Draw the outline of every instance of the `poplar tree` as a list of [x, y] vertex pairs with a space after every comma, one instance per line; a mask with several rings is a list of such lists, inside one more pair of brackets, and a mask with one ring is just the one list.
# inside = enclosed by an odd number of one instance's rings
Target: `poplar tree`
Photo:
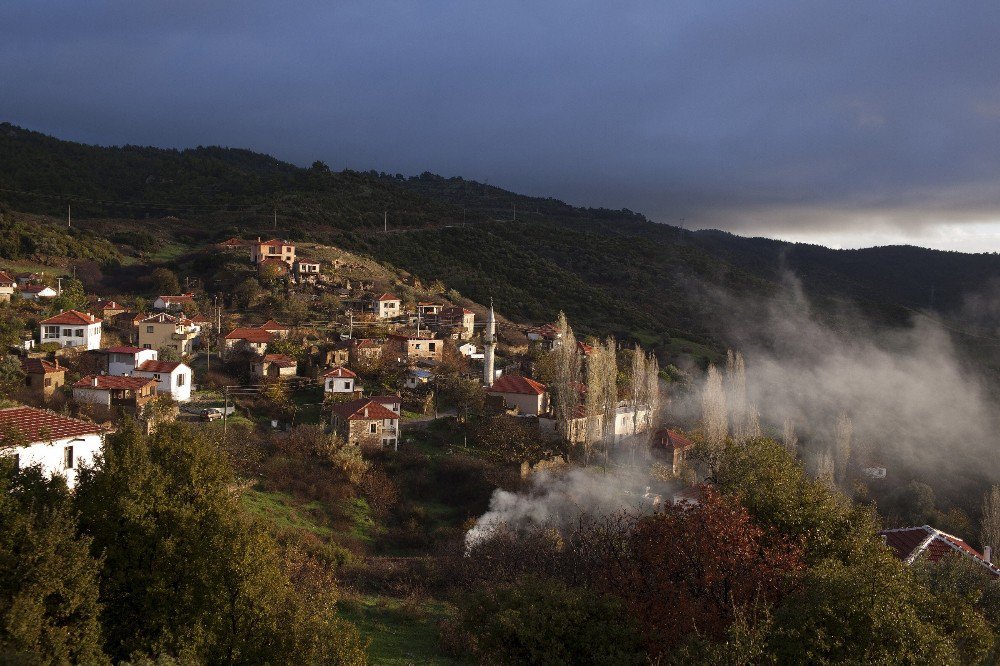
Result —
[[836, 478], [839, 485], [843, 487], [846, 482], [849, 462], [850, 460], [853, 432], [853, 425], [851, 420], [845, 412], [841, 412], [838, 417], [835, 432], [835, 448]]
[[555, 394], [554, 407], [555, 415], [564, 435], [568, 438], [570, 430], [570, 424], [575, 417], [580, 403], [579, 386], [581, 381], [582, 363], [575, 336], [564, 313], [560, 311], [556, 325], [563, 343], [554, 350], [555, 361]]
[[709, 366], [705, 383], [702, 393], [702, 416], [704, 435], [706, 443], [712, 450], [719, 450], [724, 446], [729, 427], [728, 420], [727, 399], [722, 377], [715, 364]]
[[983, 508], [981, 526], [981, 542], [982, 546], [990, 546], [996, 551], [1000, 546], [1000, 485], [993, 485], [989, 491], [984, 495]]

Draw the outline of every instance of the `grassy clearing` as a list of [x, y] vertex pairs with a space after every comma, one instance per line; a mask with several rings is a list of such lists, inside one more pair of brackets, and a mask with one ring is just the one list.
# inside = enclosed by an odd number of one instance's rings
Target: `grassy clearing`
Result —
[[365, 499], [356, 497], [345, 501], [341, 505], [341, 510], [343, 514], [350, 522], [348, 533], [363, 542], [370, 542], [377, 527], [376, 521], [372, 518], [370, 507]]
[[451, 606], [434, 600], [415, 601], [394, 599], [386, 597], [362, 596], [341, 601], [340, 614], [357, 625], [363, 637], [370, 639], [369, 656], [372, 664], [391, 666], [404, 666], [412, 664], [451, 665], [471, 662], [458, 661], [443, 654], [439, 648], [437, 622], [451, 614]]
[[306, 531], [321, 537], [328, 537], [334, 533], [330, 528], [317, 523], [310, 515], [326, 511], [323, 505], [316, 501], [304, 504], [298, 503], [289, 494], [278, 492], [269, 492], [257, 490], [250, 490], [245, 492], [242, 498], [244, 505], [252, 512], [262, 516], [279, 528]]

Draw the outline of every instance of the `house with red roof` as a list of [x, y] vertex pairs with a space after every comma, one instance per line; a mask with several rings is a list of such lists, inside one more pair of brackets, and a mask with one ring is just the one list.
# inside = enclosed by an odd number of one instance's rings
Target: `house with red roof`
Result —
[[254, 264], [260, 264], [266, 260], [271, 259], [275, 259], [280, 261], [286, 265], [286, 274], [295, 262], [295, 245], [286, 240], [274, 239], [270, 239], [262, 242], [259, 237], [256, 242], [250, 241], [251, 259]]
[[16, 279], [8, 273], [0, 270], [0, 302], [9, 302], [14, 294], [16, 287]]
[[157, 395], [169, 395], [175, 402], [186, 402], [190, 400], [193, 380], [193, 370], [184, 363], [177, 361], [163, 361], [155, 359], [147, 359], [138, 365], [132, 373], [134, 377], [146, 378], [156, 381]]
[[352, 340], [349, 349], [349, 364], [357, 366], [375, 362], [381, 359], [386, 345], [385, 341], [366, 338], [360, 339]]
[[509, 408], [516, 408], [520, 414], [525, 415], [537, 416], [548, 411], [549, 407], [547, 388], [544, 384], [523, 376], [510, 374], [500, 376], [486, 391], [490, 395], [501, 398]]
[[538, 344], [543, 350], [550, 350], [562, 344], [562, 336], [555, 324], [548, 323], [540, 326], [531, 328], [526, 331], [526, 336], [530, 343]]
[[472, 311], [462, 307], [455, 306], [442, 309], [437, 316], [437, 327], [441, 334], [460, 340], [467, 340], [472, 338], [474, 334], [475, 320], [475, 315]]
[[654, 434], [651, 445], [651, 449], [655, 455], [665, 458], [672, 466], [672, 474], [678, 475], [686, 457], [694, 447], [694, 442], [677, 430], [669, 429], [660, 429]]
[[266, 351], [267, 345], [278, 338], [274, 333], [258, 328], [241, 327], [233, 330], [224, 337], [224, 353], [228, 353], [235, 350], [244, 349], [250, 350], [258, 355], [263, 356]]
[[36, 398], [44, 402], [49, 400], [58, 388], [65, 385], [65, 367], [61, 366], [57, 358], [52, 362], [36, 358], [23, 358], [20, 365], [25, 375], [25, 384], [29, 393]]
[[384, 447], [389, 446], [397, 447], [399, 435], [399, 414], [388, 408], [377, 400], [370, 398], [361, 398], [333, 406], [331, 424], [335, 432], [341, 436], [350, 444], [360, 446], [364, 445]]
[[131, 375], [142, 363], [148, 360], [156, 360], [159, 352], [155, 349], [124, 345], [120, 345], [105, 349], [106, 358], [105, 369], [108, 375], [119, 376]]
[[991, 562], [990, 547], [986, 553], [981, 553], [970, 546], [964, 540], [936, 529], [927, 525], [922, 526], [882, 530], [879, 534], [895, 556], [908, 565], [921, 560], [934, 563], [949, 555], [960, 555], [977, 564], [995, 578], [1000, 577], [1000, 569]]
[[77, 347], [89, 350], [99, 349], [101, 342], [101, 319], [91, 314], [80, 312], [76, 310], [69, 310], [43, 320], [39, 324], [39, 339], [42, 344], [54, 342], [63, 347]]
[[25, 284], [20, 289], [21, 297], [27, 300], [36, 301], [43, 299], [55, 298], [58, 294], [56, 290], [46, 285], [40, 284]]
[[73, 385], [73, 398], [77, 403], [97, 406], [115, 410], [121, 409], [140, 416], [144, 407], [156, 397], [157, 382], [151, 378], [131, 376], [115, 376], [103, 375], [86, 375]]
[[285, 340], [288, 337], [291, 331], [291, 326], [281, 324], [272, 319], [271, 318], [257, 328], [267, 331]]
[[256, 360], [251, 363], [251, 374], [255, 377], [261, 379], [270, 379], [274, 380], [284, 378], [297, 376], [297, 360], [289, 355], [281, 354], [265, 354], [263, 357]]
[[176, 351], [178, 355], [183, 357], [192, 354], [202, 329], [199, 324], [181, 314], [175, 315], [161, 312], [155, 314], [137, 318], [136, 323], [138, 346], [148, 349], [171, 349]]
[[400, 316], [401, 312], [401, 299], [390, 293], [384, 293], [372, 299], [372, 307], [378, 319], [391, 319]]
[[58, 475], [64, 477], [70, 489], [76, 485], [77, 469], [81, 464], [92, 464], [102, 447], [105, 430], [96, 424], [60, 415], [50, 411], [24, 406], [0, 409], [0, 455], [13, 457], [16, 468], [21, 469], [36, 465], [49, 477]]
[[357, 383], [358, 378], [356, 373], [345, 367], [341, 366], [335, 366], [321, 375], [324, 382], [324, 393], [341, 396], [344, 395], [352, 395], [361, 391], [361, 387]]
[[178, 295], [161, 295], [156, 298], [153, 303], [153, 308], [157, 310], [166, 310], [175, 312], [179, 312], [185, 310], [191, 310], [195, 303], [195, 298], [193, 293], [187, 293]]

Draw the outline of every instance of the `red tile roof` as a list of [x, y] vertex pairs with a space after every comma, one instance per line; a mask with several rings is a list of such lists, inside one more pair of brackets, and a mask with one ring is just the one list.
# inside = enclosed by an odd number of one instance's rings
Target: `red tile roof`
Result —
[[224, 337], [227, 340], [244, 340], [253, 343], [270, 343], [276, 338], [271, 332], [256, 328], [236, 328]]
[[381, 302], [388, 301], [396, 301], [401, 300], [390, 293], [386, 292], [381, 295], [377, 300]]
[[15, 284], [16, 280], [6, 272], [0, 270], [0, 285], [7, 286], [11, 286]]
[[354, 372], [343, 366], [337, 366], [323, 374], [323, 378], [357, 378], [357, 376]]
[[990, 571], [995, 577], [1000, 577], [1000, 568], [987, 562], [980, 553], [967, 544], [964, 540], [931, 527], [925, 526], [883, 530], [879, 533], [898, 558], [909, 564], [922, 557], [931, 562], [937, 562], [950, 553], [959, 553], [976, 561]]
[[24, 406], [0, 409], [0, 447], [4, 442], [4, 435], [2, 431], [9, 429], [15, 430], [31, 443], [61, 439], [105, 432], [103, 428], [97, 424], [59, 415], [53, 412]]
[[100, 303], [99, 306], [104, 310], [124, 310], [123, 306], [114, 301], [107, 301], [109, 302]]
[[194, 302], [194, 293], [184, 293], [186, 294], [174, 295], [159, 295], [158, 298], [166, 302]]
[[363, 398], [333, 406], [334, 413], [347, 420], [375, 420], [398, 419], [399, 415], [388, 409], [377, 401], [370, 398]]
[[[130, 376], [96, 375], [87, 375], [82, 378], [73, 385], [74, 388], [89, 388], [97, 390], [111, 390], [122, 389], [139, 390], [150, 385], [156, 386], [156, 381], [151, 378]], [[94, 381], [96, 378], [96, 386]]]
[[490, 393], [502, 393], [536, 395], [543, 395], [546, 391], [546, 386], [543, 384], [528, 378], [518, 375], [501, 375], [487, 391]]
[[659, 448], [685, 450], [694, 446], [694, 442], [677, 431], [670, 429], [658, 430], [653, 444]]
[[175, 361], [146, 360], [136, 368], [139, 371], [146, 372], [170, 374], [178, 367], [183, 363]]
[[259, 329], [270, 331], [286, 331], [291, 330], [289, 326], [281, 324], [272, 319], [270, 319], [258, 327]]
[[224, 247], [241, 247], [247, 244], [247, 242], [235, 237], [233, 237], [228, 239], [217, 244], [217, 246]]
[[102, 320], [90, 314], [80, 312], [76, 310], [69, 310], [41, 321], [40, 324], [75, 325], [81, 324], [86, 325], [100, 323]]
[[585, 356], [589, 356], [593, 350], [593, 346], [590, 345], [581, 341], [577, 341], [577, 350]]
[[273, 246], [277, 247], [288, 246], [293, 246], [293, 244], [289, 242], [278, 239], [271, 239], [266, 241], [258, 241], [256, 244], [259, 246]]
[[22, 287], [21, 290], [25, 292], [32, 293], [38, 293], [46, 289], [51, 289], [46, 285], [29, 284]]
[[527, 333], [532, 334], [536, 334], [545, 339], [552, 340], [558, 339], [560, 336], [558, 328], [553, 324], [544, 324], [540, 326], [528, 329]]
[[42, 359], [33, 358], [21, 359], [22, 370], [27, 374], [48, 374], [61, 372], [65, 372], [65, 368]]

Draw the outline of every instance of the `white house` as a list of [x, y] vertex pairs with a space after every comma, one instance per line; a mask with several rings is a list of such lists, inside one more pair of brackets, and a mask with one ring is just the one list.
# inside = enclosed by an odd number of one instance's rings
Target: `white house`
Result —
[[494, 396], [502, 397], [509, 407], [517, 408], [521, 415], [537, 416], [548, 411], [548, 396], [546, 386], [541, 383], [519, 375], [502, 375], [487, 389], [487, 393]]
[[55, 298], [58, 294], [56, 290], [44, 285], [32, 284], [28, 284], [21, 287], [20, 291], [21, 297], [27, 300], [37, 301], [43, 299]]
[[617, 443], [628, 437], [645, 431], [650, 428], [650, 412], [648, 407], [642, 405], [636, 406], [623, 402], [616, 408], [614, 426], [612, 434], [613, 441]]
[[134, 376], [115, 376], [103, 375], [86, 375], [73, 385], [73, 398], [77, 403], [94, 405], [114, 409], [123, 409], [140, 414], [148, 403], [155, 399], [157, 382], [150, 378]]
[[357, 376], [354, 372], [343, 366], [337, 366], [323, 374], [324, 384], [324, 390], [326, 393], [341, 394], [351, 394], [361, 390], [361, 387], [356, 385], [357, 380]]
[[[78, 465], [91, 464], [102, 447], [104, 430], [97, 424], [59, 415], [53, 412], [24, 406], [0, 409], [0, 456], [13, 456], [17, 469], [38, 465], [47, 476], [61, 475], [65, 478], [68, 486], [72, 488], [76, 485]], [[14, 434], [18, 441], [6, 441], [9, 432]]]
[[151, 360], [155, 361], [158, 357], [157, 349], [149, 349], [132, 346], [115, 346], [107, 349], [107, 374], [115, 376], [123, 376], [132, 374], [143, 362]]
[[401, 300], [393, 295], [388, 293], [384, 293], [375, 300], [374, 304], [376, 316], [380, 319], [388, 319], [398, 317], [401, 313]]
[[154, 379], [157, 383], [157, 395], [170, 395], [175, 402], [186, 402], [190, 400], [193, 374], [191, 368], [182, 362], [174, 361], [162, 361], [153, 359], [142, 362], [133, 372], [133, 376]]
[[101, 319], [87, 313], [83, 313], [75, 310], [70, 310], [41, 321], [39, 325], [40, 329], [39, 339], [41, 343], [54, 342], [63, 347], [82, 347], [88, 350], [100, 349], [101, 340]]
[[16, 280], [6, 272], [0, 270], [0, 302], [10, 301], [16, 289]]
[[479, 352], [477, 346], [469, 341], [457, 347], [462, 356], [475, 360], [483, 360], [485, 355], [483, 352]]
[[193, 292], [177, 295], [161, 295], [156, 298], [153, 303], [153, 308], [157, 310], [166, 310], [175, 311], [190, 310], [195, 301]]

